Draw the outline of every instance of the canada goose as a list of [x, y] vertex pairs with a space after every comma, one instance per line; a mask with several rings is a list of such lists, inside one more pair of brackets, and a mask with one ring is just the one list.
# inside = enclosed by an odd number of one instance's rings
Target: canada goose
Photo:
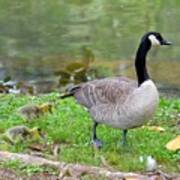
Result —
[[151, 118], [155, 111], [158, 105], [159, 99], [158, 91], [154, 83], [150, 78], [146, 66], [146, 56], [148, 51], [150, 50], [151, 46], [164, 45], [170, 45], [171, 43], [163, 39], [160, 33], [154, 32], [149, 32], [142, 37], [139, 47], [136, 54], [135, 63], [135, 68], [137, 76], [137, 82], [128, 78], [124, 77], [113, 77], [97, 80], [90, 81], [79, 85], [71, 89], [69, 93], [61, 97], [64, 98], [70, 96], [74, 96], [80, 104], [85, 106], [89, 111], [92, 117], [94, 122], [93, 129], [93, 134], [92, 139], [95, 146], [99, 147], [103, 146], [100, 140], [98, 140], [96, 133], [96, 128], [99, 123], [103, 123], [115, 128], [123, 129], [122, 143], [125, 144], [127, 131], [129, 129], [138, 127], [144, 124], [147, 120]]

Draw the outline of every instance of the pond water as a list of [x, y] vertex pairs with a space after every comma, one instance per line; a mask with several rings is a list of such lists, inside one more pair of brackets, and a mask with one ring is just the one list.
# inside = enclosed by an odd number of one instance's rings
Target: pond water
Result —
[[107, 0], [56, 0], [52, 1], [48, 0], [42, 0], [36, 1], [28, 0], [24, 1], [20, 0], [9, 1], [11, 0], [0, 1], [0, 78], [1, 80], [8, 75], [14, 80], [54, 79], [54, 72], [61, 70], [69, 64], [73, 62], [80, 62], [84, 61], [84, 57], [89, 58], [84, 52], [84, 48], [88, 48], [95, 59], [91, 64], [96, 67], [103, 69], [102, 76], [119, 75], [126, 75], [134, 78], [133, 60], [140, 37], [147, 31], [160, 31], [166, 38], [175, 44], [170, 47], [165, 47], [152, 50], [149, 56], [150, 61], [148, 62], [150, 71], [153, 79], [159, 84], [175, 88], [180, 88], [180, 20], [180, 0], [153, 0], [149, 1], [141, 0], [130, 0], [132, 1], [120, 0], [113, 1]]

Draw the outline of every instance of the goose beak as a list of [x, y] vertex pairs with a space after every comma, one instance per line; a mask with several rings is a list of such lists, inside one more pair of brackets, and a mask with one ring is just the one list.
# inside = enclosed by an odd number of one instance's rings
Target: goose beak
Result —
[[166, 40], [162, 40], [161, 43], [161, 45], [172, 45], [172, 42]]

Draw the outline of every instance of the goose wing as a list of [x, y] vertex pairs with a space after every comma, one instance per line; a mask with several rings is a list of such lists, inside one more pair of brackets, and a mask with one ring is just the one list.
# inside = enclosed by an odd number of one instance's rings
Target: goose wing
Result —
[[106, 104], [106, 105], [110, 104], [109, 105], [115, 104], [118, 102], [116, 101], [123, 103], [127, 97], [137, 86], [137, 82], [128, 78], [122, 77], [114, 77], [112, 78], [108, 78], [97, 80], [91, 81], [83, 84], [78, 88], [74, 94], [74, 95], [79, 103], [83, 105], [89, 109], [94, 106]]

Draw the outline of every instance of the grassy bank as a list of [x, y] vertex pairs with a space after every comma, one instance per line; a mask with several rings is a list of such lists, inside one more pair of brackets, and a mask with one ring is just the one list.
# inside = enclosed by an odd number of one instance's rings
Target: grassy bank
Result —
[[[35, 97], [16, 95], [0, 95], [0, 133], [4, 133], [7, 128], [23, 124], [29, 127], [40, 127], [45, 136], [45, 139], [34, 142], [30, 141], [17, 143], [16, 145], [11, 145], [1, 141], [0, 146], [0, 150], [7, 150], [13, 152], [22, 152], [26, 153], [30, 151], [28, 147], [32, 144], [47, 144], [44, 147], [43, 152], [47, 157], [52, 154], [52, 148], [53, 144], [59, 144], [60, 150], [57, 159], [66, 162], [74, 162], [99, 166], [103, 165], [102, 159], [104, 159], [108, 165], [122, 171], [144, 171], [144, 164], [139, 161], [140, 156], [146, 157], [152, 155], [157, 161], [160, 168], [168, 172], [176, 172], [180, 171], [180, 166], [178, 163], [180, 160], [180, 152], [172, 152], [166, 149], [165, 146], [168, 141], [176, 137], [180, 130], [180, 99], [161, 99], [159, 108], [154, 119], [152, 119], [147, 125], [155, 125], [163, 127], [165, 131], [161, 132], [150, 130], [147, 128], [139, 128], [129, 131], [128, 136], [128, 144], [126, 147], [122, 147], [120, 143], [121, 139], [121, 130], [111, 128], [104, 125], [99, 126], [97, 130], [98, 135], [104, 144], [102, 149], [98, 151], [93, 148], [90, 143], [92, 123], [90, 116], [81, 106], [77, 104], [73, 98], [69, 98], [64, 100], [59, 100], [57, 93], [50, 93], [52, 94]], [[31, 122], [26, 122], [17, 112], [20, 106], [31, 103], [38, 104], [51, 101], [55, 101], [55, 105], [53, 109], [53, 113], [49, 113], [39, 118], [35, 119]]]

